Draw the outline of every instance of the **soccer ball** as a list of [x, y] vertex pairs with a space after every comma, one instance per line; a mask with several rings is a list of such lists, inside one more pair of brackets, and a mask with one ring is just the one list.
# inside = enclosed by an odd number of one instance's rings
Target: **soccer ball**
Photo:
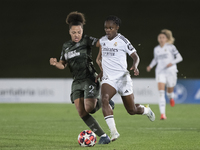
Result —
[[90, 147], [95, 145], [97, 140], [96, 136], [94, 132], [90, 130], [85, 130], [81, 132], [78, 136], [78, 144], [79, 142], [80, 146], [85, 147]]

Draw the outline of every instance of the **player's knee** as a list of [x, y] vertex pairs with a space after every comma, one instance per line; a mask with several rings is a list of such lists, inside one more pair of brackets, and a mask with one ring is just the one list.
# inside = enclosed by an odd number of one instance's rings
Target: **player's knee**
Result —
[[90, 113], [95, 109], [96, 105], [95, 101], [93, 100], [89, 100], [91, 101], [86, 101], [84, 104], [84, 110], [88, 113]]
[[107, 94], [103, 95], [102, 96], [102, 104], [108, 104], [109, 102], [109, 95]]
[[95, 107], [92, 107], [87, 105], [85, 106], [85, 110], [87, 113], [91, 113], [94, 108]]
[[79, 115], [81, 118], [87, 115], [89, 113], [85, 110], [87, 109], [78, 108], [80, 109], [77, 110]]

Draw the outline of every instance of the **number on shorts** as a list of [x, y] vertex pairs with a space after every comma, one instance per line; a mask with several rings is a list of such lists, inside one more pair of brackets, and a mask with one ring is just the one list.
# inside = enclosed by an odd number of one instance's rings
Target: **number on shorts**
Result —
[[89, 92], [92, 93], [93, 93], [94, 87], [95, 86], [91, 85], [88, 87], [91, 88]]

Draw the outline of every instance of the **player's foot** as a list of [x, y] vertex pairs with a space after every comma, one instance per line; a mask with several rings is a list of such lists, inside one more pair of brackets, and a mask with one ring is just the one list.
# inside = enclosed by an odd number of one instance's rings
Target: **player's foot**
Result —
[[110, 99], [109, 104], [112, 110], [114, 110], [115, 104], [113, 100], [111, 100]]
[[160, 120], [166, 120], [168, 118], [164, 115], [166, 114], [161, 114]]
[[111, 132], [111, 141], [114, 141], [118, 139], [120, 135], [117, 131], [115, 132]]
[[107, 134], [105, 137], [101, 137], [98, 143], [99, 144], [109, 144], [110, 143], [110, 139]]
[[172, 98], [171, 97], [170, 102], [171, 107], [174, 107], [175, 103], [174, 99]]
[[147, 117], [148, 117], [150, 121], [154, 121], [155, 119], [155, 114], [154, 113], [149, 106], [149, 105], [144, 106], [148, 109]]

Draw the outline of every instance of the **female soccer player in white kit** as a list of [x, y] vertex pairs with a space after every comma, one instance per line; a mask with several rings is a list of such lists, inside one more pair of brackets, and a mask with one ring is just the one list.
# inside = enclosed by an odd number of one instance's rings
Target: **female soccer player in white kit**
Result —
[[[135, 49], [129, 41], [122, 35], [118, 31], [121, 21], [118, 17], [114, 16], [108, 16], [104, 24], [106, 35], [100, 39], [100, 43], [101, 47], [97, 59], [97, 63], [103, 71], [102, 84], [101, 88], [102, 104], [102, 111], [107, 124], [111, 132], [111, 139], [112, 141], [116, 140], [119, 136], [115, 123], [114, 119], [113, 112], [109, 105], [109, 101], [117, 92], [120, 94], [127, 112], [131, 115], [140, 114], [146, 115], [151, 121], [155, 121], [155, 116], [152, 110], [148, 106], [144, 107], [144, 106], [139, 104], [135, 104], [132, 86], [132, 81], [128, 70], [127, 69], [127, 65], [126, 54], [130, 55], [134, 61], [132, 67], [129, 69], [134, 71], [134, 75], [139, 75], [138, 65], [139, 63], [139, 57], [137, 54]], [[101, 66], [101, 60], [102, 62], [102, 69]]]
[[158, 39], [159, 45], [154, 48], [154, 57], [149, 66], [147, 66], [147, 71], [150, 72], [153, 67], [157, 64], [155, 71], [156, 76], [156, 80], [158, 84], [159, 96], [159, 107], [161, 115], [160, 119], [163, 120], [167, 119], [165, 111], [166, 109], [165, 90], [165, 86], [167, 86], [167, 95], [170, 100], [170, 105], [173, 107], [175, 105], [174, 96], [174, 88], [176, 84], [177, 80], [177, 72], [178, 72], [176, 64], [182, 61], [182, 57], [179, 52], [173, 44], [174, 43], [174, 39], [170, 30], [165, 29], [164, 28], [158, 36]]

